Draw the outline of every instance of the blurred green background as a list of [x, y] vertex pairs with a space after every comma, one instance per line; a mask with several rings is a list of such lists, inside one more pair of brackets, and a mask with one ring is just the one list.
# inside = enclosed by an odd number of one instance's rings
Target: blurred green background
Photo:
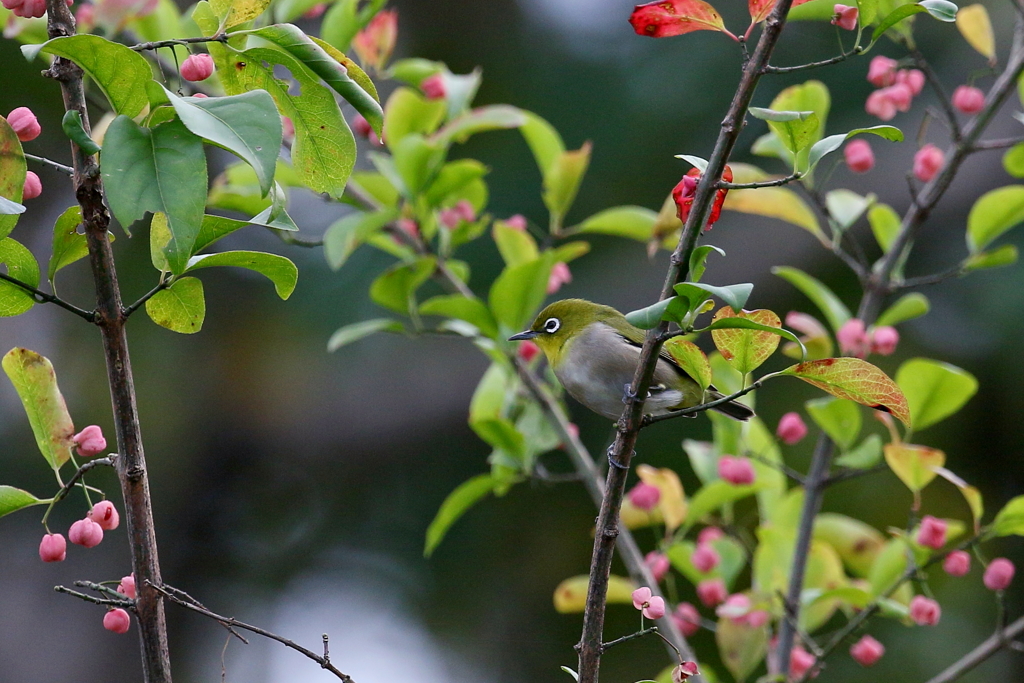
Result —
[[[587, 571], [595, 510], [579, 485], [525, 484], [475, 507], [455, 526], [431, 560], [422, 558], [424, 532], [443, 498], [463, 480], [486, 470], [488, 449], [466, 426], [467, 404], [487, 361], [470, 344], [450, 339], [377, 336], [328, 355], [325, 341], [337, 326], [379, 315], [366, 288], [389, 259], [364, 247], [339, 273], [327, 269], [321, 251], [287, 247], [265, 232], [249, 229], [226, 239], [225, 248], [274, 249], [299, 263], [300, 283], [290, 301], [280, 302], [266, 281], [239, 270], [203, 271], [209, 312], [201, 334], [182, 337], [135, 316], [129, 332], [165, 579], [219, 612], [270, 628], [317, 650], [322, 632], [330, 633], [332, 660], [359, 683], [412, 680], [428, 683], [566, 681], [558, 665], [574, 665], [581, 618], [554, 613], [550, 596], [561, 579]], [[710, 32], [657, 41], [635, 36], [626, 21], [633, 4], [620, 0], [399, 0], [399, 55], [444, 60], [455, 73], [484, 68], [478, 104], [505, 102], [535, 111], [557, 126], [571, 149], [593, 140], [593, 161], [569, 221], [617, 204], [657, 207], [687, 167], [674, 153], [708, 154], [739, 76], [740, 52], [733, 42]], [[919, 441], [947, 451], [947, 466], [983, 490], [990, 515], [1024, 488], [1020, 340], [1024, 331], [1024, 272], [1019, 266], [931, 286], [932, 313], [902, 327], [899, 352], [878, 362], [890, 374], [906, 359], [923, 354], [962, 366], [980, 378], [981, 391], [960, 414], [921, 434]], [[54, 584], [118, 578], [129, 572], [126, 536], [118, 529], [93, 551], [71, 546], [67, 562], [44, 566], [37, 557], [40, 511], [31, 509], [0, 520], [0, 682], [126, 683], [141, 680], [137, 638], [104, 632], [99, 608], [52, 592]], [[828, 669], [827, 681], [925, 681], [989, 634], [995, 623], [995, 605], [976, 568], [967, 579], [950, 579], [933, 570], [944, 619], [932, 629], [879, 621], [869, 629], [891, 653], [868, 673], [839, 654]], [[713, 260], [706, 278], [711, 283], [755, 282], [750, 307], [812, 311], [809, 302], [769, 271], [774, 264], [793, 264], [825, 280], [853, 306], [859, 297], [856, 280], [802, 229], [727, 211], [707, 240], [727, 250], [728, 258]], [[222, 680], [253, 683], [334, 680], [300, 655], [253, 636], [250, 645], [230, 641], [221, 627], [171, 606], [168, 610], [174, 671], [180, 683]], [[55, 307], [40, 305], [21, 317], [0, 319], [0, 351], [22, 345], [52, 358], [75, 423], [112, 427], [98, 332]], [[580, 296], [630, 310], [656, 298], [668, 263], [664, 253], [649, 261], [641, 244], [595, 237], [593, 253], [573, 263], [574, 280], [558, 296]], [[973, 155], [921, 234], [907, 272], [920, 275], [944, 268], [963, 258], [965, 218], [974, 197], [1014, 181], [1002, 170], [999, 151]], [[524, 213], [534, 224], [546, 224], [535, 162], [517, 132], [477, 135], [457, 152], [490, 165], [491, 214]], [[0, 40], [0, 112], [27, 105], [38, 114], [45, 132], [29, 151], [67, 162], [58, 86], [19, 56], [17, 42]], [[879, 166], [864, 177], [836, 168], [831, 184], [874, 193], [901, 212], [908, 204], [907, 175], [925, 109], [936, 104], [928, 92], [893, 122], [908, 134], [901, 146], [872, 140]], [[16, 395], [6, 380], [0, 383], [0, 480], [46, 496], [52, 488]], [[779, 89], [812, 76], [824, 80], [834, 95], [828, 134], [877, 123], [865, 113], [867, 59], [855, 59], [823, 71], [764, 79], [753, 103], [766, 107]], [[889, 472], [831, 489], [824, 507], [861, 517], [881, 529], [904, 526], [911, 495]], [[949, 91], [975, 74], [986, 88], [985, 63], [951, 26], [918, 17], [916, 35]], [[36, 168], [45, 187], [13, 233], [46, 262], [53, 221], [73, 200], [64, 177]], [[666, 422], [643, 433], [639, 461], [678, 468], [689, 492], [697, 486], [680, 447], [681, 438], [708, 438], [709, 424], [704, 419]], [[659, 644], [650, 639], [614, 649], [605, 659], [604, 679], [630, 681], [655, 675], [668, 663]], [[832, 27], [801, 22], [788, 27], [774, 63], [790, 64], [832, 56], [837, 46]], [[115, 248], [125, 298], [132, 301], [155, 284], [144, 230], [131, 240], [119, 232]], [[759, 392], [759, 411], [769, 425], [816, 393], [785, 380]], [[305, 236], [316, 237], [345, 209], [299, 195], [291, 209]], [[956, 489], [940, 481], [925, 491], [925, 513], [969, 518]], [[1000, 653], [964, 681], [1024, 680], [1020, 655]], [[83, 262], [61, 274], [60, 294], [83, 306], [92, 306], [89, 271]], [[501, 265], [494, 247], [471, 248], [474, 290], [484, 293]], [[611, 431], [607, 422], [572, 404], [585, 444], [602, 454]], [[988, 2], [1002, 56], [1008, 49], [1013, 14], [1009, 3]], [[614, 605], [605, 632], [613, 637], [636, 629], [635, 610]], [[751, 119], [735, 159], [784, 170], [747, 152], [765, 124]], [[1013, 100], [992, 127], [989, 137], [1020, 135]], [[54, 528], [64, 530], [85, 511], [75, 498], [55, 511]], [[1024, 562], [1020, 540], [1013, 537], [988, 546], [991, 553]], [[743, 3], [717, 4], [733, 31], [749, 21]], [[793, 467], [806, 468], [811, 440], [789, 450]], [[693, 641], [699, 654], [714, 660], [712, 635], [703, 632]], [[947, 134], [934, 120], [922, 138], [946, 146]], [[119, 500], [112, 472], [91, 478]], [[1024, 607], [1019, 579], [1010, 596], [1011, 616]], [[876, 248], [863, 224], [854, 231], [870, 254]], [[882, 40], [876, 53], [902, 57], [895, 45]], [[566, 468], [557, 453], [545, 461]]]

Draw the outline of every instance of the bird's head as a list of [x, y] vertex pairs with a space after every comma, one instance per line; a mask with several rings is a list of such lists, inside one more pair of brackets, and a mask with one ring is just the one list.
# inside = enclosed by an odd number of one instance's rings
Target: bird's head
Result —
[[565, 344], [584, 331], [586, 327], [594, 323], [622, 315], [613, 308], [581, 299], [567, 299], [552, 303], [541, 311], [529, 329], [509, 338], [509, 341], [532, 340], [544, 351], [550, 362], [556, 362]]

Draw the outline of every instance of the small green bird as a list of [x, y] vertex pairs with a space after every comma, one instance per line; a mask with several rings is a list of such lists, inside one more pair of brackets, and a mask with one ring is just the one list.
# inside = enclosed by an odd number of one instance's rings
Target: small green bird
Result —
[[[644, 331], [630, 324], [622, 314], [613, 308], [580, 299], [566, 299], [551, 304], [541, 311], [529, 330], [510, 337], [510, 341], [533, 340], [545, 354], [553, 372], [571, 396], [591, 410], [610, 419], [617, 420], [623, 412], [623, 398], [634, 377], [645, 336]], [[705, 397], [700, 387], [665, 351], [661, 352], [644, 407], [645, 414], [662, 415], [724, 397], [711, 386]], [[716, 407], [717, 411], [738, 420], [747, 420], [755, 414], [749, 407], [732, 400]]]

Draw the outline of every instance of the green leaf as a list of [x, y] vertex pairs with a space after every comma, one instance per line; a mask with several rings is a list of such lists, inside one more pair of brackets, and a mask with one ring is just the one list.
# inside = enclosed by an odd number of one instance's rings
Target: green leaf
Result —
[[[316, 0], [281, 0], [275, 4], [273, 14], [275, 22], [289, 22], [300, 17], [320, 3]], [[345, 4], [343, 3], [334, 3], [337, 4]]]
[[[336, 198], [341, 196], [355, 163], [356, 147], [353, 135], [342, 115], [332, 92], [319, 83], [319, 78], [305, 65], [289, 53], [269, 48], [252, 48], [243, 52], [229, 54], [226, 65], [220, 70], [232, 73], [232, 81], [224, 83], [229, 95], [261, 89], [269, 92], [281, 113], [291, 119], [295, 132], [291, 158], [295, 170], [304, 183], [315, 192], [327, 193]], [[285, 67], [297, 81], [298, 95], [289, 94], [293, 83], [276, 79], [273, 71], [275, 66]]]
[[1003, 245], [993, 250], [985, 252], [980, 252], [969, 257], [963, 262], [962, 266], [965, 272], [972, 272], [978, 270], [1008, 266], [1016, 263], [1018, 256], [1018, 248], [1014, 245]]
[[561, 670], [573, 677], [574, 680], [578, 682], [579, 680], [579, 674], [574, 670], [568, 667], [564, 666], [560, 666]]
[[474, 181], [481, 179], [488, 172], [488, 168], [479, 161], [471, 159], [461, 159], [447, 163], [441, 167], [425, 194], [426, 201], [433, 207], [458, 203], [455, 195]]
[[41, 52], [66, 58], [76, 63], [96, 83], [107, 98], [116, 113], [132, 118], [137, 116], [150, 104], [145, 85], [153, 79], [152, 68], [143, 56], [125, 46], [95, 35], [81, 34], [56, 38], [40, 45], [26, 45], [21, 48], [25, 57], [31, 61]]
[[709, 254], [713, 251], [724, 257], [725, 251], [713, 245], [700, 245], [695, 248], [691, 254], [689, 266], [689, 279], [695, 282], [699, 281], [706, 269], [706, 260]]
[[1004, 168], [1009, 175], [1016, 178], [1024, 178], [1024, 143], [1018, 143], [1005, 152], [1002, 160]]
[[698, 522], [707, 515], [719, 509], [724, 505], [754, 494], [759, 490], [760, 486], [757, 482], [750, 485], [734, 485], [720, 479], [706, 484], [689, 499], [689, 505], [688, 522], [692, 524]]
[[1009, 501], [997, 514], [990, 527], [990, 533], [996, 536], [1019, 535], [1024, 535], [1024, 496], [1017, 496]]
[[211, 6], [216, 15], [221, 18], [224, 27], [229, 28], [256, 18], [264, 12], [270, 4], [271, 0], [211, 0]]
[[395, 170], [401, 179], [401, 183], [405, 190], [404, 194], [410, 199], [415, 198], [429, 183], [436, 174], [444, 160], [445, 152], [444, 148], [437, 143], [431, 141], [417, 133], [410, 133], [392, 146], [393, 154], [392, 159]]
[[287, 300], [294, 290], [297, 282], [298, 271], [293, 262], [283, 256], [255, 251], [228, 251], [212, 254], [194, 256], [188, 262], [186, 273], [209, 267], [225, 266], [240, 267], [257, 272], [267, 277], [274, 285], [277, 295], [283, 300]]
[[453, 141], [463, 142], [469, 137], [478, 133], [495, 130], [518, 128], [526, 123], [527, 119], [523, 112], [517, 108], [509, 105], [490, 105], [468, 111], [453, 120], [438, 131], [433, 137], [440, 143], [446, 146]]
[[[54, 227], [51, 258], [48, 267], [48, 280], [52, 283], [58, 270], [88, 255], [88, 248], [86, 236], [78, 232], [77, 228], [82, 221], [80, 206], [76, 205], [67, 209], [57, 220]], [[109, 233], [111, 240], [113, 240], [113, 234]]]
[[38, 498], [24, 490], [5, 485], [0, 485], [0, 517], [31, 506], [42, 504], [49, 502]]
[[465, 321], [475, 325], [485, 336], [494, 337], [498, 335], [497, 324], [487, 306], [477, 298], [468, 298], [459, 294], [436, 296], [422, 303], [418, 311], [423, 315], [438, 315]]
[[822, 139], [812, 145], [808, 155], [807, 170], [812, 171], [824, 156], [839, 149], [845, 141], [858, 134], [872, 134], [893, 142], [902, 142], [904, 138], [902, 131], [893, 126], [885, 125], [880, 125], [871, 127], [854, 129], [845, 134], [832, 135]]
[[816, 114], [812, 111], [778, 111], [756, 107], [750, 107], [749, 111], [752, 116], [762, 119], [768, 122], [769, 127], [791, 153], [796, 154], [812, 144], [816, 133], [820, 127], [820, 123]]
[[11, 381], [23, 404], [40, 452], [55, 472], [69, 459], [75, 431], [63, 397], [57, 384], [54, 368], [48, 359], [28, 349], [14, 348], [3, 357], [2, 366]]
[[[40, 278], [39, 266], [31, 252], [21, 244], [13, 239], [8, 237], [0, 240], [0, 265], [6, 266], [7, 274], [12, 277], [32, 287], [38, 287]], [[19, 315], [31, 309], [35, 303], [34, 298], [24, 289], [14, 284], [0, 279], [0, 317], [11, 317]]]
[[14, 202], [3, 197], [0, 197], [0, 217], [5, 216], [13, 216], [21, 214], [26, 211], [26, 207], [18, 202]]
[[395, 79], [418, 88], [423, 80], [433, 75], [444, 72], [446, 68], [444, 63], [421, 58], [408, 58], [397, 60], [391, 63], [389, 70], [390, 75]]
[[292, 24], [276, 24], [238, 33], [255, 35], [276, 45], [300, 61], [354, 107], [371, 125], [379, 135], [383, 120], [383, 112], [378, 101], [349, 75], [345, 64], [334, 58], [322, 47], [300, 29]]
[[[287, 213], [286, 208], [288, 194], [281, 185], [275, 181], [270, 192], [271, 204], [247, 222], [274, 229], [294, 232], [298, 231], [298, 227]], [[198, 251], [198, 248], [193, 248], [193, 252]]]
[[529, 233], [499, 222], [494, 225], [492, 232], [495, 242], [500, 254], [507, 265], [514, 266], [534, 260], [539, 257], [539, 251], [535, 240]]
[[440, 543], [451, 526], [471, 507], [495, 489], [496, 481], [490, 474], [476, 476], [460, 485], [446, 497], [434, 519], [429, 526], [427, 531], [424, 555], [429, 557]]
[[625, 315], [626, 320], [632, 325], [641, 329], [652, 329], [658, 325], [664, 319], [669, 308], [673, 303], [679, 300], [676, 296], [662, 300], [644, 308], [632, 311]]
[[945, 463], [945, 455], [943, 451], [919, 445], [895, 442], [884, 446], [883, 450], [886, 462], [901, 481], [916, 495], [934, 479], [937, 474], [937, 468], [942, 468]]
[[675, 156], [675, 158], [679, 158], [688, 162], [702, 174], [706, 171], [708, 161], [700, 157], [694, 156], [692, 155], [680, 154]]
[[328, 352], [333, 352], [342, 347], [381, 331], [396, 332], [403, 332], [404, 328], [400, 322], [387, 318], [379, 318], [360, 322], [341, 327], [333, 333], [328, 342], [327, 347]]
[[723, 663], [736, 681], [744, 681], [761, 663], [767, 651], [768, 641], [768, 630], [762, 627], [755, 628], [744, 622], [722, 617], [718, 620], [715, 632], [715, 638]]
[[945, 22], [955, 22], [958, 10], [957, 5], [947, 0], [921, 0], [920, 5], [935, 19]]
[[896, 374], [896, 380], [906, 397], [909, 407], [913, 425], [916, 430], [922, 430], [942, 420], [958, 411], [977, 391], [978, 383], [975, 377], [963, 369], [950, 364], [923, 358], [913, 358], [902, 364]]
[[62, 120], [62, 129], [71, 141], [78, 145], [81, 150], [87, 155], [92, 155], [98, 153], [101, 149], [85, 130], [83, 124], [80, 112], [76, 110], [67, 110]]
[[[716, 347], [725, 359], [739, 372], [745, 375], [757, 368], [775, 352], [780, 341], [777, 330], [781, 329], [781, 321], [775, 312], [765, 309], [750, 311], [741, 310], [737, 313], [728, 307], [723, 307], [716, 312], [711, 326], [713, 339]], [[749, 327], [738, 321], [751, 321], [758, 327]], [[726, 323], [716, 328], [714, 323]]]
[[587, 141], [579, 150], [563, 152], [554, 159], [544, 177], [543, 200], [552, 217], [552, 226], [557, 229], [561, 226], [562, 219], [568, 212], [574, 201], [583, 177], [589, 165], [592, 144]]
[[591, 233], [612, 235], [646, 242], [651, 239], [658, 214], [646, 208], [637, 206], [621, 206], [604, 210], [589, 217], [570, 230], [574, 233]]
[[495, 319], [509, 330], [519, 331], [529, 324], [544, 300], [553, 262], [552, 256], [549, 251], [535, 260], [515, 266], [507, 266], [495, 281], [490, 290], [488, 302]]
[[712, 373], [709, 361], [703, 351], [692, 342], [676, 337], [665, 342], [663, 348], [690, 377], [697, 381], [703, 392], [712, 384]]
[[695, 299], [691, 294], [691, 288], [697, 288], [717, 297], [732, 308], [737, 313], [743, 308], [753, 288], [753, 283], [744, 283], [725, 286], [714, 286], [698, 282], [685, 282], [677, 284], [674, 288], [677, 294], [690, 298], [691, 302]]
[[868, 220], [873, 234], [882, 251], [887, 253], [894, 242], [899, 232], [901, 224], [901, 218], [889, 205], [877, 203], [868, 209]]
[[928, 298], [923, 294], [915, 292], [903, 296], [895, 302], [876, 319], [875, 326], [892, 326], [927, 314], [931, 308]]
[[541, 117], [531, 112], [525, 112], [527, 119], [526, 123], [520, 127], [520, 131], [531, 150], [543, 178], [547, 177], [549, 171], [558, 159], [565, 151], [565, 147], [561, 137], [555, 128]]
[[145, 302], [145, 308], [152, 321], [158, 325], [182, 334], [192, 334], [200, 331], [205, 317], [205, 300], [202, 282], [193, 276], [177, 279], [169, 288], [159, 292]]
[[845, 231], [853, 225], [875, 201], [875, 195], [871, 194], [863, 196], [846, 189], [838, 189], [827, 193], [825, 199], [827, 209], [835, 227], [839, 231]]
[[339, 0], [332, 4], [323, 17], [321, 25], [321, 35], [324, 40], [340, 51], [344, 52], [348, 51], [353, 38], [363, 26], [357, 15], [358, 0]]
[[852, 400], [877, 410], [891, 413], [909, 427], [911, 423], [911, 415], [907, 405], [907, 401], [899, 386], [883, 372], [872, 364], [857, 358], [831, 358], [802, 363], [783, 370], [780, 374], [794, 376], [817, 387], [838, 398], [844, 398]]
[[858, 405], [853, 401], [828, 397], [824, 397], [807, 401], [805, 406], [809, 415], [844, 452], [852, 447], [860, 433], [862, 425], [862, 417]]
[[833, 292], [825, 285], [811, 276], [795, 268], [784, 266], [772, 268], [772, 273], [788, 281], [812, 301], [821, 311], [835, 332], [839, 330], [845, 322], [852, 317], [851, 312]]
[[[708, 326], [699, 331], [709, 331], [730, 329], [751, 330], [763, 332], [782, 337], [794, 343], [802, 350], [804, 355], [806, 354], [803, 344], [795, 334], [783, 328], [759, 323], [754, 320], [742, 317], [724, 317], [714, 321]], [[801, 352], [798, 349], [798, 356]]]
[[101, 167], [108, 202], [115, 216], [126, 227], [143, 217], [145, 211], [167, 213], [171, 238], [164, 249], [171, 271], [177, 274], [183, 272], [201, 226], [206, 201], [207, 171], [202, 142], [177, 120], [162, 124], [154, 129], [141, 128], [124, 115], [114, 118], [105, 135]]
[[423, 257], [411, 264], [397, 264], [386, 271], [371, 284], [370, 291], [370, 297], [375, 303], [394, 311], [407, 314], [416, 310], [415, 292], [430, 276], [436, 268], [436, 259], [432, 257]]
[[270, 192], [282, 139], [281, 119], [272, 97], [265, 90], [255, 90], [235, 96], [207, 98], [180, 98], [169, 90], [163, 88], [182, 123], [194, 134], [233, 153], [248, 163], [255, 170], [263, 196]]
[[886, 542], [885, 538], [878, 530], [862, 521], [841, 514], [828, 512], [819, 514], [815, 519], [813, 533], [814, 540], [830, 544], [854, 576], [865, 577], [870, 573], [871, 567]]
[[753, 107], [749, 107], [749, 113], [756, 118], [768, 121], [777, 122], [807, 121], [811, 116], [815, 116], [813, 111], [777, 111], [769, 108]]
[[966, 237], [968, 249], [972, 255], [978, 253], [1010, 229], [1024, 221], [1024, 185], [1014, 185], [1000, 188], [987, 192], [975, 202], [969, 214]]
[[388, 209], [372, 213], [354, 212], [345, 216], [331, 224], [325, 232], [323, 237], [325, 258], [332, 269], [337, 270], [341, 268], [350, 256], [370, 235], [375, 233], [397, 217], [395, 210]]
[[[831, 103], [828, 88], [821, 81], [811, 80], [804, 83], [785, 88], [772, 101], [770, 109], [775, 111], [806, 112], [814, 112], [818, 122], [816, 129], [804, 131], [808, 135], [807, 144], [811, 146], [823, 137]], [[804, 169], [808, 167], [809, 147], [805, 146], [795, 155], [787, 148], [774, 129], [770, 139], [776, 141], [777, 149], [768, 152], [790, 163], [795, 169]], [[802, 182], [809, 184], [812, 180], [809, 172]]]
[[390, 149], [394, 149], [408, 134], [415, 133], [429, 135], [433, 133], [444, 119], [446, 108], [444, 100], [430, 100], [410, 88], [398, 87], [389, 98], [384, 108], [383, 138]]
[[878, 464], [882, 456], [882, 441], [880, 436], [876, 434], [871, 434], [862, 441], [859, 445], [836, 459], [836, 464], [843, 467], [858, 469], [867, 469]]
[[18, 222], [18, 215], [24, 211], [24, 207], [20, 204], [22, 200], [24, 183], [26, 176], [26, 163], [21, 143], [16, 134], [4, 117], [0, 115], [0, 198], [12, 205], [0, 213], [0, 239], [7, 237]]

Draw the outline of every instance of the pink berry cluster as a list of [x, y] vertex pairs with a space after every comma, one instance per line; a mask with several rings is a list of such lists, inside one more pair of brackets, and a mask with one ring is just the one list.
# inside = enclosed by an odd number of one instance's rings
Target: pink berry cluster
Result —
[[835, 333], [842, 353], [859, 358], [865, 358], [868, 354], [890, 355], [895, 351], [899, 341], [899, 334], [896, 329], [890, 326], [866, 327], [863, 321], [858, 318], [851, 318]]
[[[2, 4], [6, 9], [11, 10], [14, 15], [25, 18], [40, 18], [47, 12], [46, 0], [2, 0]], [[68, 7], [72, 6], [72, 0], [65, 0]]]
[[[126, 610], [119, 608], [108, 610], [103, 619], [103, 624], [104, 628], [118, 634], [124, 634], [129, 630], [130, 624], [130, 615]], [[134, 573], [122, 578], [117, 588], [117, 592], [132, 600], [136, 599], [137, 595], [136, 590], [136, 583]]]
[[[36, 139], [41, 133], [41, 127], [34, 113], [27, 107], [18, 107], [10, 112], [7, 117], [7, 121], [21, 142], [26, 142]], [[31, 171], [27, 171], [23, 187], [22, 201], [36, 198], [42, 194], [42, 186], [39, 176]], [[5, 8], [12, 9], [17, 14], [16, 10], [8, 4], [9, 0], [2, 0]], [[30, 4], [33, 0], [26, 0], [26, 5]], [[45, 1], [42, 9], [45, 13]], [[43, 16], [40, 14], [31, 16]]]
[[438, 220], [441, 225], [449, 229], [455, 229], [463, 222], [471, 222], [475, 220], [476, 216], [475, 210], [471, 203], [467, 200], [463, 199], [458, 202], [453, 207], [441, 210], [438, 215]]
[[914, 98], [922, 91], [925, 81], [925, 75], [918, 69], [899, 69], [898, 61], [882, 56], [877, 56], [870, 62], [867, 80], [879, 89], [871, 93], [866, 102], [865, 108], [867, 112], [885, 121], [893, 119], [897, 112], [908, 112]]

